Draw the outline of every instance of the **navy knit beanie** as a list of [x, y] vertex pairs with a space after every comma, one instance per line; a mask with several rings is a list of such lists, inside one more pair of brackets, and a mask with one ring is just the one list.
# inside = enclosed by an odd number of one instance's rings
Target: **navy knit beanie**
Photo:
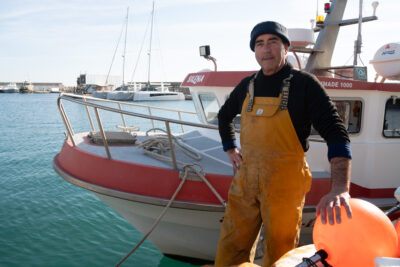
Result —
[[260, 23], [255, 26], [251, 32], [251, 36], [250, 45], [251, 50], [254, 51], [255, 45], [255, 41], [258, 36], [264, 34], [274, 34], [279, 36], [282, 40], [282, 41], [290, 46], [290, 42], [287, 29], [282, 25], [279, 23], [272, 21], [266, 21]]

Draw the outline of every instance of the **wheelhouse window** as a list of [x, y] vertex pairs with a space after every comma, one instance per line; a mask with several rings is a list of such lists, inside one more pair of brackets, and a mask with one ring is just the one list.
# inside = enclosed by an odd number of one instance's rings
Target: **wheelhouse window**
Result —
[[396, 97], [397, 96], [392, 96], [391, 98], [386, 101], [385, 112], [383, 130], [383, 136], [389, 138], [400, 138], [400, 98]]
[[218, 124], [218, 120], [217, 116], [220, 108], [216, 97], [214, 93], [201, 93], [200, 92], [199, 97], [207, 122], [217, 125]]
[[[362, 102], [359, 100], [332, 100], [335, 105], [337, 109], [338, 113], [341, 118], [346, 129], [350, 134], [354, 134], [359, 133], [361, 129], [362, 107]], [[312, 130], [312, 135], [318, 135], [318, 133], [313, 127]]]

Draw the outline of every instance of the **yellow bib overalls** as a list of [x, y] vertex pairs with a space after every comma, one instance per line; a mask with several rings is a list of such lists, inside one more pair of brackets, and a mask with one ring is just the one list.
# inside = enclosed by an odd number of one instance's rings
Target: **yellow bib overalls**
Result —
[[250, 81], [249, 89], [241, 111], [241, 142], [243, 162], [234, 178], [229, 191], [228, 201], [222, 226], [216, 259], [215, 266], [228, 266], [253, 261], [253, 256], [250, 252], [263, 222], [264, 226], [264, 251], [263, 266], [270, 266], [285, 253], [297, 246], [300, 232], [302, 212], [305, 196], [311, 185], [311, 174], [305, 159], [305, 154], [297, 136], [287, 109], [287, 103], [291, 76], [284, 80], [283, 88], [279, 97], [254, 97], [254, 78]]

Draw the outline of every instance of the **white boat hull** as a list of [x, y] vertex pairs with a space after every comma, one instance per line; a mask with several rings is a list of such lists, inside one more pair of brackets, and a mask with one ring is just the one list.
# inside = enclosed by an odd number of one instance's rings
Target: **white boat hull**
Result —
[[[204, 261], [214, 261], [218, 243], [220, 230], [224, 213], [223, 211], [209, 211], [170, 207], [166, 214], [155, 229], [148, 238], [162, 253], [168, 256], [183, 257], [206, 260]], [[112, 197], [94, 192], [97, 197], [119, 213], [144, 235], [149, 231], [165, 207], [151, 204], [138, 202]], [[312, 243], [312, 223], [315, 217], [315, 212], [310, 210], [303, 213], [303, 224], [301, 236], [301, 245]], [[256, 251], [262, 252], [262, 248]]]
[[179, 92], [168, 92], [148, 91], [141, 91], [137, 92], [133, 92], [133, 101], [159, 101], [163, 100], [167, 101], [184, 100], [185, 100], [185, 97], [183, 93]]
[[7, 90], [7, 88], [2, 90], [4, 93], [18, 93], [19, 91], [19, 89], [8, 88]]
[[[213, 261], [216, 253], [223, 212], [214, 211], [192, 210], [171, 207], [154, 231], [148, 238], [160, 251], [167, 255], [177, 255], [187, 257]], [[121, 199], [112, 197], [97, 193], [94, 193], [97, 197], [119, 213], [143, 234], [147, 233], [165, 207]]]
[[134, 92], [126, 91], [114, 91], [112, 92], [108, 92], [107, 97], [107, 99], [111, 100], [124, 101], [132, 101]]
[[94, 91], [92, 94], [93, 97], [103, 99], [107, 99], [108, 93], [109, 92], [103, 91]]

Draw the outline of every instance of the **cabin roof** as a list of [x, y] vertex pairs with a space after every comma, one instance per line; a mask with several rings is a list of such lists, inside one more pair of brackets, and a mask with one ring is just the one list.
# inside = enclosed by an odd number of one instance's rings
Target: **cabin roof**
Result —
[[[189, 87], [233, 87], [237, 85], [242, 79], [256, 72], [257, 71], [222, 71], [214, 72], [205, 72], [191, 73], [187, 75], [182, 84], [182, 86]], [[317, 76], [318, 80], [323, 84], [326, 89], [356, 90], [372, 90], [394, 92], [400, 92], [400, 83], [379, 83], [336, 78]]]

